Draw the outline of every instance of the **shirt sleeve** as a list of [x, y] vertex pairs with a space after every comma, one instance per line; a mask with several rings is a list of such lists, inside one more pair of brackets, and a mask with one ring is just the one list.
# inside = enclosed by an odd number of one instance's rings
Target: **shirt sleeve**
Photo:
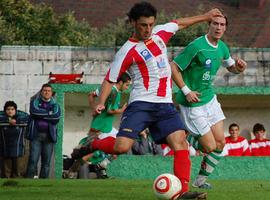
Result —
[[198, 52], [198, 48], [196, 47], [194, 43], [190, 43], [183, 51], [174, 58], [173, 62], [179, 67], [181, 71], [185, 70], [191, 63], [193, 59], [194, 59]]
[[157, 35], [162, 39], [165, 44], [167, 44], [171, 38], [179, 29], [179, 28], [178, 24], [174, 21], [161, 25], [158, 25], [153, 28], [153, 34]]
[[129, 68], [133, 63], [133, 57], [135, 46], [131, 47], [127, 44], [126, 44], [121, 47], [121, 48], [116, 54], [113, 61], [110, 65], [109, 71], [107, 73], [105, 80], [115, 83], [117, 82], [118, 77], [120, 77], [122, 73], [123, 73], [129, 69]]

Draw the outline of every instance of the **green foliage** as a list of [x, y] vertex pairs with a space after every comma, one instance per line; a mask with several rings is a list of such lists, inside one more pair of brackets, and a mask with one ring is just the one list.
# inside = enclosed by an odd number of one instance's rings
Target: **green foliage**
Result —
[[94, 41], [89, 37], [93, 31], [87, 23], [83, 21], [81, 22], [76, 21], [72, 13], [68, 13], [64, 15], [57, 16], [51, 7], [45, 4], [41, 4], [34, 6], [27, 0], [0, 0], [0, 11], [1, 15], [0, 22], [0, 41], [2, 45], [62, 45], [85, 46], [90, 46]]
[[[43, 4], [33, 5], [27, 0], [0, 0], [0, 45], [44, 45], [67, 46], [82, 46], [87, 47], [91, 46], [96, 47], [114, 47], [123, 45], [127, 39], [132, 35], [132, 28], [129, 23], [127, 23], [125, 19], [118, 19], [113, 23], [109, 23], [101, 29], [93, 28], [85, 21], [78, 22], [75, 18], [72, 12], [61, 15], [57, 15], [50, 6]], [[204, 24], [200, 24], [178, 32], [171, 40], [168, 46], [184, 46], [197, 37], [205, 33], [206, 25]], [[165, 23], [174, 19], [178, 18], [181, 14], [167, 15], [161, 11], [156, 24]]]

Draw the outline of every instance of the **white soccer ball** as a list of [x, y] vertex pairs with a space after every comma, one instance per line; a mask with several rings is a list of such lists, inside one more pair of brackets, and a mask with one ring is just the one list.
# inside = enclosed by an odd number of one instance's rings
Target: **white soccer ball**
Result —
[[182, 185], [179, 179], [174, 175], [167, 173], [166, 173], [159, 175], [155, 180], [153, 185], [153, 189], [155, 194], [158, 199], [169, 200], [176, 200], [179, 195], [181, 191], [182, 187]]

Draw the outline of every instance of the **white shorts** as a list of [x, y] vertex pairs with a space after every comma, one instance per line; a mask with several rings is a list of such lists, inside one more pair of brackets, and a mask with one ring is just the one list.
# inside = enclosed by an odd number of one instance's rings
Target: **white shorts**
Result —
[[226, 118], [225, 117], [221, 108], [221, 106], [217, 99], [216, 94], [211, 101], [204, 105], [196, 107], [187, 107], [180, 105], [181, 115], [181, 117], [185, 124], [187, 129], [190, 133], [191, 134], [198, 137], [198, 136], [202, 136], [209, 132], [211, 127], [220, 121], [224, 120]]
[[99, 139], [103, 139], [107, 137], [112, 137], [116, 138], [116, 136], [118, 132], [118, 130], [113, 127], [111, 131], [107, 133], [100, 133], [98, 136]]

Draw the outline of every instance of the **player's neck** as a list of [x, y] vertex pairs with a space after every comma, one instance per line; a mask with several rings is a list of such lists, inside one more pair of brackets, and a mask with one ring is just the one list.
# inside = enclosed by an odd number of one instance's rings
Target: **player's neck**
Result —
[[220, 39], [214, 38], [209, 34], [206, 35], [206, 36], [208, 40], [212, 45], [217, 46], [218, 40]]

